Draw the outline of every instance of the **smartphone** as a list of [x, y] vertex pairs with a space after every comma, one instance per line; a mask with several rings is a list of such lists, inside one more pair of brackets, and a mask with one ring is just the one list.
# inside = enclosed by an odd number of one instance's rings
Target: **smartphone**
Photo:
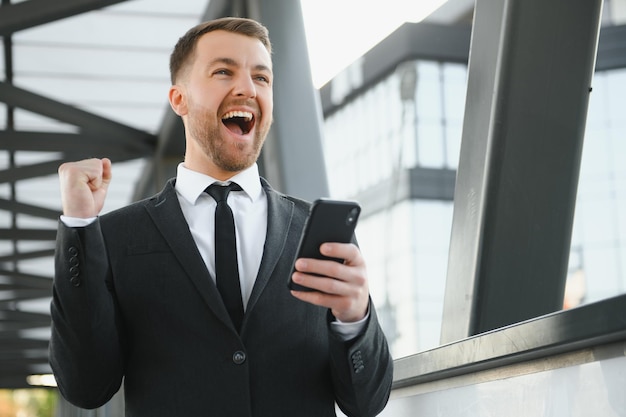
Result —
[[[308, 218], [307, 218], [294, 261], [302, 257], [307, 258], [328, 259], [343, 263], [343, 259], [330, 258], [322, 255], [319, 251], [321, 243], [330, 242], [348, 243], [352, 241], [355, 229], [361, 210], [360, 205], [354, 201], [323, 199], [317, 200], [312, 204]], [[311, 289], [302, 286], [295, 283], [291, 280], [291, 276], [296, 268], [292, 266], [288, 283], [288, 287], [293, 290], [304, 291], [312, 291]]]

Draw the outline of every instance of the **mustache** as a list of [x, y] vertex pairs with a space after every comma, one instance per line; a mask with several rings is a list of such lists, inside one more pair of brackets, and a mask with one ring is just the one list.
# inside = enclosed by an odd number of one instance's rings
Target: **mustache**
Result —
[[247, 99], [233, 99], [226, 102], [220, 106], [220, 114], [226, 111], [224, 109], [234, 106], [241, 106], [248, 107], [254, 110], [256, 113], [261, 114], [260, 108], [258, 104], [255, 100], [251, 99]]

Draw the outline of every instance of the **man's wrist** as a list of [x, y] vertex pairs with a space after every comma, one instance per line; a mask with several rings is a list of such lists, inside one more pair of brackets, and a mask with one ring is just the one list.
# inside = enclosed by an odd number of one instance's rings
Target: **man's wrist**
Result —
[[363, 331], [366, 325], [370, 315], [369, 305], [365, 317], [358, 321], [346, 323], [336, 319], [330, 322], [331, 330], [339, 336], [342, 340], [347, 341], [352, 339], [360, 335]]
[[69, 216], [61, 215], [60, 220], [65, 226], [70, 227], [85, 227], [93, 223], [98, 217], [83, 218], [73, 217]]

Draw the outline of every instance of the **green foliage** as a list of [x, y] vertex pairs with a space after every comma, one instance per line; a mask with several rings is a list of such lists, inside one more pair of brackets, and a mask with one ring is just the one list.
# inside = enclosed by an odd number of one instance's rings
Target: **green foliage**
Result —
[[0, 417], [54, 417], [58, 396], [57, 390], [51, 389], [45, 389], [38, 388], [34, 389], [0, 390]]

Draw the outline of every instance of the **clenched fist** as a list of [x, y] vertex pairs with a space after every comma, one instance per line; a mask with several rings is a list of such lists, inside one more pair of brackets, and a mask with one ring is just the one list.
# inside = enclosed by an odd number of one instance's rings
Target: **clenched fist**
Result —
[[83, 218], [95, 217], [99, 214], [103, 207], [109, 184], [111, 180], [111, 162], [108, 158], [98, 159], [95, 158], [74, 162], [65, 163], [60, 166], [58, 171], [60, 180], [63, 214], [70, 217]]

